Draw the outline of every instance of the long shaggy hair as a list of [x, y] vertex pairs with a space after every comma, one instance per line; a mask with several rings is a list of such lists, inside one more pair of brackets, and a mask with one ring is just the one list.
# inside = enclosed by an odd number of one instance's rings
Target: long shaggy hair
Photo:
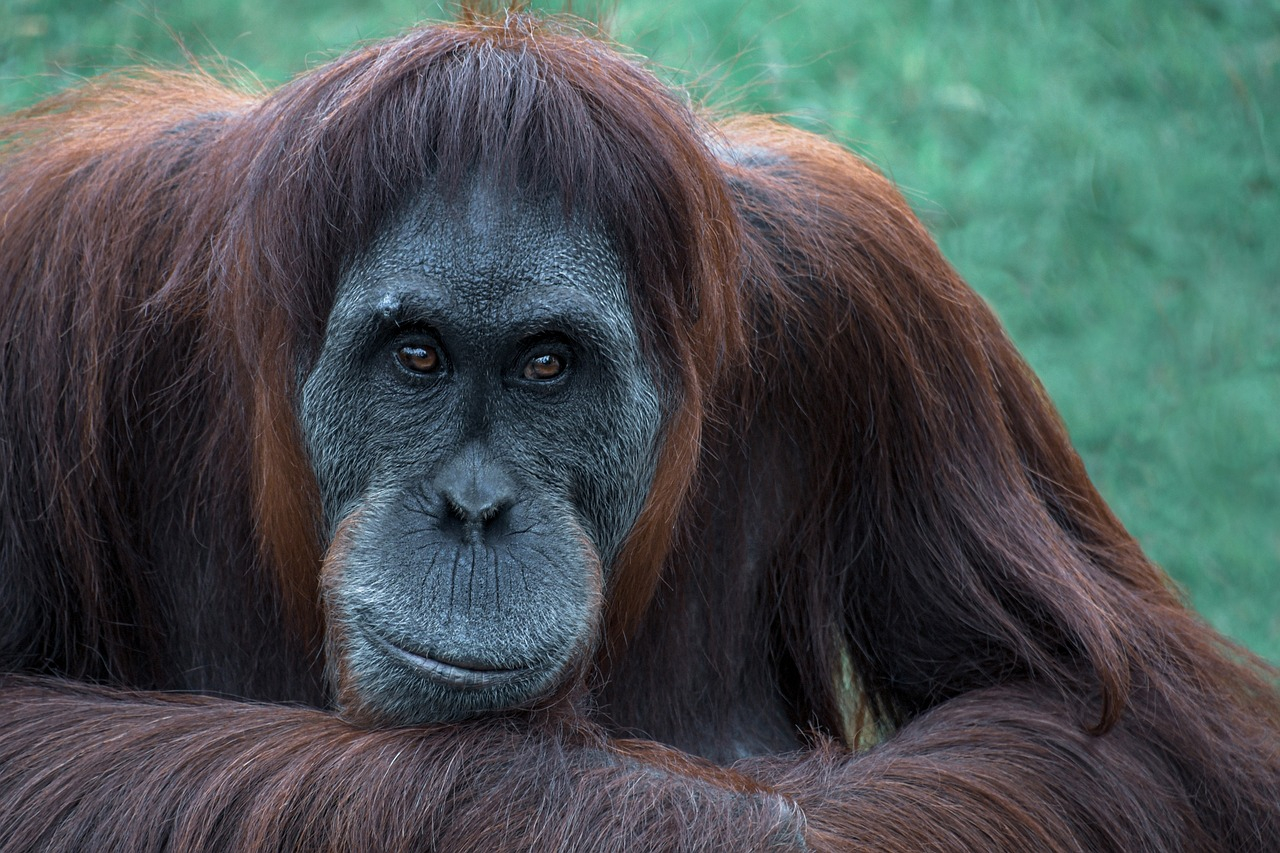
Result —
[[[0, 129], [0, 443], [0, 664], [7, 673], [0, 694], [0, 847], [444, 849], [713, 849], [770, 844], [889, 849], [1280, 849], [1280, 706], [1274, 671], [1193, 615], [1098, 496], [1044, 392], [984, 302], [956, 275], [890, 182], [837, 145], [760, 118], [711, 123], [618, 50], [554, 22], [511, 14], [427, 28], [356, 51], [267, 94], [243, 94], [200, 74], [138, 73], [104, 78], [5, 120]], [[543, 717], [397, 731], [363, 731], [318, 710], [111, 690], [186, 691], [322, 706], [319, 498], [293, 414], [298, 380], [315, 356], [341, 270], [428, 181], [448, 198], [478, 172], [511, 193], [552, 193], [567, 212], [600, 223], [621, 258], [647, 357], [674, 379], [653, 489], [606, 589], [606, 633], [587, 678], [596, 711], [560, 708]], [[711, 734], [750, 730], [759, 691], [778, 693], [812, 749], [716, 769], [660, 744], [712, 755]], [[867, 752], [852, 751], [865, 730], [883, 740]]]

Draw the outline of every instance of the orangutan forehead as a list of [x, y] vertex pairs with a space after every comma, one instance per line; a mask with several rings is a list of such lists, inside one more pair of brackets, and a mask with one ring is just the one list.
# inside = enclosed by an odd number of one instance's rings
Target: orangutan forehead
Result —
[[[500, 312], [511, 306], [511, 301], [538, 303], [553, 299], [557, 306], [579, 304], [590, 311], [629, 316], [629, 303], [619, 257], [595, 225], [569, 215], [555, 199], [514, 196], [477, 181], [456, 199], [446, 199], [428, 189], [412, 202], [349, 268], [339, 289], [345, 296], [370, 296], [373, 289], [381, 310], [412, 310], [414, 303], [459, 297], [478, 310]], [[385, 288], [387, 281], [417, 282], [421, 285], [395, 295]]]

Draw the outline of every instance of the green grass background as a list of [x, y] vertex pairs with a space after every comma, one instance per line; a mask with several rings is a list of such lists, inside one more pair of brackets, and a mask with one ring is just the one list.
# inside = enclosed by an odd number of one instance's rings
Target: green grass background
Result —
[[[895, 177], [967, 280], [991, 301], [1056, 400], [1095, 481], [1123, 520], [1214, 625], [1275, 661], [1280, 661], [1280, 3], [1275, 0], [705, 0], [697, 4], [622, 0], [607, 9], [614, 38], [654, 60], [662, 74], [720, 106], [772, 112], [840, 139]], [[182, 63], [183, 55], [222, 56], [272, 84], [334, 56], [346, 46], [449, 14], [438, 5], [412, 2], [215, 0], [172, 3], [0, 0], [0, 109], [20, 107], [100, 69], [139, 62]]]

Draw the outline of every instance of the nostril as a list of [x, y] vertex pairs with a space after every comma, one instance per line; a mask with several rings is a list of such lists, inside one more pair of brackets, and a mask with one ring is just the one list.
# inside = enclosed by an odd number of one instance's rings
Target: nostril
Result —
[[506, 503], [493, 503], [479, 510], [477, 514], [477, 520], [482, 523], [487, 523], [492, 521], [498, 517], [506, 506]]
[[515, 485], [502, 465], [487, 454], [481, 447], [473, 445], [462, 450], [445, 464], [435, 480], [435, 487], [451, 516], [466, 527], [480, 527], [496, 521], [507, 508], [514, 504]]
[[457, 520], [466, 524], [475, 523], [486, 524], [496, 519], [511, 502], [504, 496], [500, 496], [493, 498], [479, 498], [470, 500], [462, 499], [446, 490], [443, 494], [444, 503], [450, 515]]
[[468, 521], [468, 514], [458, 501], [453, 498], [448, 492], [444, 492], [443, 495], [444, 504], [451, 517], [459, 521], [465, 522]]

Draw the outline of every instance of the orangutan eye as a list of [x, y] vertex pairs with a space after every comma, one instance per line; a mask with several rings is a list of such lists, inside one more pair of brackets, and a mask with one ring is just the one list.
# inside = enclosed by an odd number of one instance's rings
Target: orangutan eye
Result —
[[439, 352], [433, 346], [417, 344], [408, 344], [399, 347], [396, 351], [395, 356], [400, 365], [411, 373], [420, 374], [429, 374], [437, 372], [441, 366], [441, 358]]
[[530, 359], [523, 368], [523, 378], [528, 381], [545, 382], [555, 379], [563, 373], [566, 365], [565, 357], [555, 353], [542, 353]]

